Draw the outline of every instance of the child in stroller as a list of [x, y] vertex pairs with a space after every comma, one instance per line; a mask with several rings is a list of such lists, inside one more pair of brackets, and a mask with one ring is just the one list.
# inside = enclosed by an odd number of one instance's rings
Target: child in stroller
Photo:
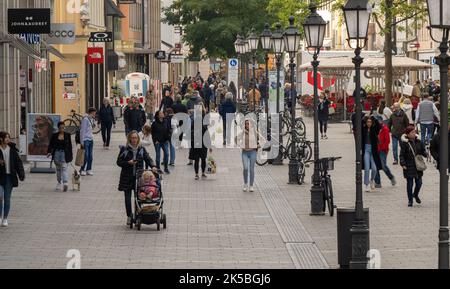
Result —
[[160, 229], [160, 225], [163, 224], [164, 230], [167, 226], [166, 216], [163, 212], [163, 200], [162, 187], [160, 175], [155, 172], [147, 170], [138, 171], [136, 176], [135, 207], [135, 215], [130, 227], [132, 229], [134, 224], [140, 232], [142, 224], [148, 225], [157, 224], [158, 232]]

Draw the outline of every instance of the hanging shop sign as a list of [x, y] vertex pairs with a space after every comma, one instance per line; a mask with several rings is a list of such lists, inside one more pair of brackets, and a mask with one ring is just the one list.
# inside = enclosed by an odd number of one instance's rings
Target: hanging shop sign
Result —
[[43, 71], [41, 70], [47, 71], [48, 69], [47, 64], [48, 66], [48, 62], [47, 59], [43, 58], [35, 60], [35, 68], [37, 72], [41, 73]]
[[89, 47], [88, 50], [87, 56], [87, 60], [88, 64], [100, 64], [104, 63], [104, 55], [103, 48], [99, 47]]
[[155, 58], [159, 60], [165, 60], [166, 58], [166, 52], [164, 51], [157, 51], [155, 55]]
[[92, 32], [89, 39], [89, 42], [100, 43], [108, 42], [112, 42], [113, 40], [113, 33], [111, 32]]
[[51, 31], [51, 9], [8, 9], [8, 34], [49, 34]]
[[170, 58], [171, 63], [177, 64], [184, 63], [184, 55], [172, 54], [171, 53]]
[[40, 44], [41, 40], [40, 34], [20, 34], [19, 37], [22, 40], [27, 43], [32, 45], [39, 44]]
[[44, 37], [44, 38], [47, 44], [72, 44], [76, 42], [75, 24], [68, 24], [52, 23], [51, 26], [51, 33]]

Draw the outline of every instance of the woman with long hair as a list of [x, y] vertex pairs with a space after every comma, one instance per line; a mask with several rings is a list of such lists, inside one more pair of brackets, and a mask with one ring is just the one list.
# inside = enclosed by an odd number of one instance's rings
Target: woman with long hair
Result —
[[57, 175], [57, 183], [56, 190], [59, 191], [61, 190], [61, 186], [63, 185], [63, 191], [67, 193], [69, 180], [68, 165], [72, 162], [73, 158], [73, 151], [72, 146], [71, 135], [65, 132], [65, 126], [63, 121], [58, 124], [58, 132], [54, 134], [51, 139], [50, 144], [48, 148], [48, 156], [51, 156], [54, 163], [55, 163]]

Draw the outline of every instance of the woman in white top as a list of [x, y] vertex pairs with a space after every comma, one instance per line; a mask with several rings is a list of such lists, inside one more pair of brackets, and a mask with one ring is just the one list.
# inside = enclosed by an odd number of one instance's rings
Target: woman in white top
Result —
[[414, 120], [413, 116], [414, 114], [413, 110], [414, 110], [411, 100], [409, 98], [405, 98], [401, 107], [403, 111], [404, 111], [407, 116], [409, 120], [409, 124], [415, 125], [414, 124]]
[[[151, 131], [151, 127], [149, 125], [145, 125], [143, 128], [143, 129], [140, 133], [139, 131], [139, 136], [141, 141], [141, 145], [148, 151], [146, 152], [150, 152], [151, 145], [153, 144], [152, 139]], [[148, 169], [149, 168], [147, 164], [146, 165], [146, 169]]]
[[386, 124], [388, 123], [390, 118], [392, 114], [392, 112], [390, 108], [386, 106], [386, 101], [384, 100], [383, 99], [380, 103], [379, 107], [377, 111], [377, 115], [381, 117], [382, 117], [384, 123]]

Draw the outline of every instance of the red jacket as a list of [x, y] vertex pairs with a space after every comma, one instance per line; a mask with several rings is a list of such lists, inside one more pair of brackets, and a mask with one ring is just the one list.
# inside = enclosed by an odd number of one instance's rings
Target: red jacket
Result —
[[379, 137], [378, 152], [383, 152], [387, 153], [389, 152], [390, 140], [390, 133], [389, 128], [385, 125], [383, 124], [382, 128], [379, 134]]

